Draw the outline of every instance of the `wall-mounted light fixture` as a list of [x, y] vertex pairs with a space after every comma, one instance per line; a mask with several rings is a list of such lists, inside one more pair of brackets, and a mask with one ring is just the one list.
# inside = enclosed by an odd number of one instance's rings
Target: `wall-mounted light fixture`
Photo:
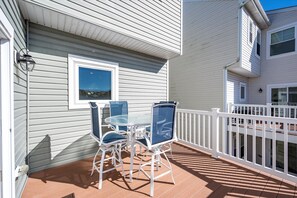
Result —
[[264, 92], [263, 91], [261, 87], [258, 91], [260, 93]]
[[22, 69], [26, 71], [31, 71], [29, 72], [33, 71], [34, 68], [36, 63], [33, 59], [31, 55], [29, 55], [29, 50], [28, 50], [24, 48], [22, 49], [18, 52], [17, 51], [16, 58], [17, 63], [19, 63]]

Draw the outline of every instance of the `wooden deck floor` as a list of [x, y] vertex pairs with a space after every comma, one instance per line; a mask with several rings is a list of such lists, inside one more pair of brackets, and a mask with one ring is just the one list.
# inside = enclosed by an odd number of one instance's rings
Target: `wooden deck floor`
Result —
[[[297, 197], [296, 184], [288, 184], [280, 180], [278, 180], [260, 172], [255, 172], [230, 163], [219, 159], [215, 159], [194, 149], [178, 144], [173, 144], [173, 157], [171, 158], [176, 184], [172, 184], [170, 176], [166, 176], [155, 182], [155, 197], [180, 197], [184, 198], [193, 197], [270, 197]], [[98, 182], [98, 175], [97, 171], [91, 178], [90, 175], [92, 159], [88, 159], [79, 161], [66, 165], [31, 174], [24, 191], [22, 197], [28, 197], [32, 198], [37, 197], [48, 197], [52, 198], [59, 197], [69, 198], [92, 197], [126, 197], [130, 198], [137, 197], [149, 197], [149, 180], [141, 173], [137, 174], [139, 160], [135, 156], [135, 171], [133, 175], [134, 181], [130, 183], [120, 175], [120, 171], [113, 171], [106, 174], [103, 183], [103, 189], [97, 190]], [[129, 155], [124, 155], [125, 165], [125, 170], [128, 174], [128, 169]]]

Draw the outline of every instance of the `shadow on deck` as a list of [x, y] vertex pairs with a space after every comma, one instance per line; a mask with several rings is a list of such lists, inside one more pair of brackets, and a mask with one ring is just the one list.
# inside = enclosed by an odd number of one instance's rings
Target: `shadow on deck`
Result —
[[[238, 166], [223, 160], [211, 158], [209, 155], [202, 153], [196, 150], [180, 144], [173, 144], [173, 156], [171, 159], [176, 184], [173, 186], [170, 175], [166, 176], [155, 182], [155, 197], [239, 197], [297, 197], [296, 184], [290, 184], [272, 177], [259, 171], [257, 172]], [[98, 181], [98, 173], [95, 172], [92, 178], [90, 175], [92, 163], [92, 159], [86, 159], [69, 164], [31, 174], [29, 178], [24, 191], [22, 197], [66, 197], [64, 198], [93, 197], [149, 197], [149, 181], [141, 172], [138, 177], [139, 158], [135, 157], [134, 175], [133, 175], [134, 181], [131, 183], [121, 175], [121, 171], [113, 171], [104, 175], [103, 188], [100, 190], [97, 189]], [[125, 163], [124, 169], [127, 175], [129, 168], [129, 155], [125, 152], [123, 156]], [[158, 171], [163, 172], [162, 168]]]

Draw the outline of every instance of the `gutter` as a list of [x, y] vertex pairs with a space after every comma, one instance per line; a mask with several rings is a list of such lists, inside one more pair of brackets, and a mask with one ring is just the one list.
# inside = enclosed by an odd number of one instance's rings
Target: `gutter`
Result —
[[259, 0], [252, 0], [253, 2], [253, 3], [261, 15], [263, 19], [267, 25], [268, 26], [272, 25], [271, 24], [271, 22], [270, 22], [268, 17], [266, 13], [263, 9], [261, 4], [260, 4]]

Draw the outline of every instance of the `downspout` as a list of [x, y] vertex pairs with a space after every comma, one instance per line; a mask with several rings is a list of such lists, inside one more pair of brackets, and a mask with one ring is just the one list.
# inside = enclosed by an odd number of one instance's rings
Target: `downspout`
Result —
[[[29, 81], [30, 73], [31, 72], [27, 71], [27, 84], [26, 82], [27, 90], [27, 99], [26, 104], [27, 102], [26, 109], [27, 114], [26, 133], [26, 149], [27, 165], [31, 164], [30, 163], [29, 150], [29, 123], [30, 125], [29, 118], [29, 114], [30, 116], [29, 110], [30, 112], [29, 103], [30, 100], [29, 96], [30, 90], [29, 85], [30, 85]], [[26, 20], [26, 47], [27, 51], [29, 47], [29, 22], [30, 21]]]
[[227, 112], [227, 84], [228, 72], [228, 68], [232, 66], [237, 63], [238, 63], [241, 65], [242, 58], [241, 60], [242, 48], [242, 7], [251, 0], [247, 0], [240, 3], [238, 11], [238, 39], [237, 43], [238, 45], [237, 56], [236, 60], [232, 62], [225, 65], [223, 70], [224, 76], [223, 75], [224, 97], [224, 107], [223, 111], [226, 112]]

